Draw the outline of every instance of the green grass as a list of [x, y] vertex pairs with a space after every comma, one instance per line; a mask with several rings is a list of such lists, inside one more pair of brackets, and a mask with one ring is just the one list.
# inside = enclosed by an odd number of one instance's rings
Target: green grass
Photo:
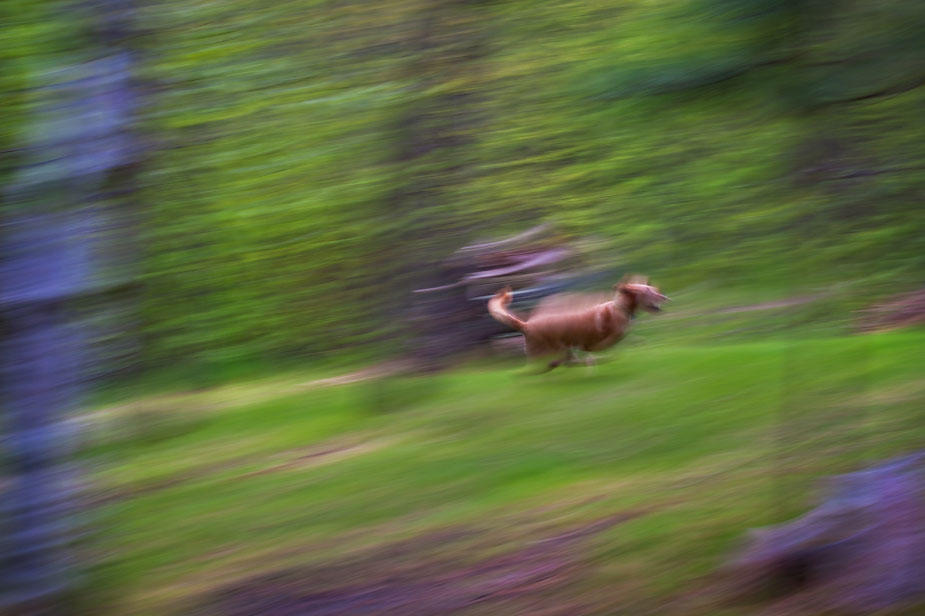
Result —
[[623, 511], [644, 510], [646, 514], [582, 542], [590, 573], [579, 588], [606, 609], [619, 599], [628, 605], [651, 606], [697, 586], [697, 580], [720, 564], [747, 528], [773, 523], [801, 513], [813, 505], [819, 478], [917, 447], [925, 434], [922, 346], [925, 331], [849, 337], [799, 337], [771, 340], [668, 344], [650, 320], [638, 328], [638, 337], [612, 353], [612, 360], [591, 370], [563, 370], [540, 377], [524, 375], [520, 362], [482, 362], [432, 377], [402, 377], [282, 393], [260, 380], [148, 404], [146, 423], [131, 424], [129, 407], [103, 413], [102, 427], [84, 455], [95, 461], [97, 488], [112, 497], [94, 516], [101, 533], [87, 547], [97, 558], [89, 592], [113, 614], [183, 613], [183, 603], [233, 581], [291, 566], [325, 564], [377, 546], [452, 527], [472, 529], [486, 545], [446, 544], [445, 553], [468, 562], [482, 554], [516, 548], [551, 531]]

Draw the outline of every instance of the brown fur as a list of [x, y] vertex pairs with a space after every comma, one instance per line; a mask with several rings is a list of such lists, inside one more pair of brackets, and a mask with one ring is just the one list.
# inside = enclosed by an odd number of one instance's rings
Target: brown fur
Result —
[[608, 349], [624, 338], [628, 331], [633, 317], [639, 308], [652, 312], [659, 312], [661, 303], [668, 299], [646, 280], [634, 277], [625, 280], [614, 286], [615, 294], [609, 302], [600, 297], [575, 295], [552, 297], [540, 304], [526, 321], [507, 310], [514, 297], [509, 287], [498, 292], [488, 303], [488, 309], [493, 318], [506, 325], [523, 333], [527, 355], [531, 358], [555, 357], [548, 365], [549, 370], [563, 363], [574, 363], [574, 349], [590, 352]]

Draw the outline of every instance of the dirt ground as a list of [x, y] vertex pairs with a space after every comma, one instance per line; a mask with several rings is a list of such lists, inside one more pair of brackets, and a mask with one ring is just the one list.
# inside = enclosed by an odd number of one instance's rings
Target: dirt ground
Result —
[[376, 549], [348, 560], [318, 568], [290, 570], [245, 581], [222, 589], [205, 599], [192, 613], [203, 615], [246, 616], [391, 616], [436, 616], [460, 613], [473, 614], [526, 614], [548, 616], [571, 616], [593, 612], [593, 608], [574, 588], [589, 566], [580, 544], [585, 539], [643, 514], [635, 512], [611, 516], [531, 542], [519, 548], [473, 562], [465, 553], [447, 557], [447, 547], [459, 542], [459, 537], [438, 534], [421, 537]]

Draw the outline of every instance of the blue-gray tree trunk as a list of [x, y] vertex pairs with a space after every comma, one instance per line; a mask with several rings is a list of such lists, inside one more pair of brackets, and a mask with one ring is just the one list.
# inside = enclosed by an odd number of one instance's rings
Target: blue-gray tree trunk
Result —
[[79, 486], [72, 458], [75, 436], [66, 415], [77, 405], [86, 370], [87, 334], [73, 317], [76, 302], [90, 302], [121, 281], [113, 277], [100, 255], [108, 254], [104, 200], [111, 208], [113, 188], [124, 194], [125, 171], [138, 158], [131, 131], [134, 101], [131, 79], [132, 55], [126, 47], [126, 2], [108, 0], [89, 3], [62, 4], [61, 9], [74, 12], [75, 30], [85, 28], [93, 42], [76, 64], [73, 57], [62, 57], [54, 74], [30, 75], [35, 95], [18, 170], [9, 186], [4, 186], [0, 252], [0, 313], [3, 335], [0, 375], [2, 382], [2, 402], [0, 458], [0, 611], [20, 615], [69, 613], [67, 598], [80, 572], [68, 552], [76, 531], [75, 504]]

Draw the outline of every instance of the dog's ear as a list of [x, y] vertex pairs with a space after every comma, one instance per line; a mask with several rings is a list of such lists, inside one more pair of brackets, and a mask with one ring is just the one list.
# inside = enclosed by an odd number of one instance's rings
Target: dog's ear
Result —
[[635, 274], [625, 274], [621, 279], [613, 288], [617, 291], [621, 291], [631, 293], [639, 292], [638, 286], [648, 286], [648, 278], [649, 277]]
[[625, 274], [621, 279], [618, 284], [625, 284], [648, 285], [649, 277], [647, 276], [635, 274]]

